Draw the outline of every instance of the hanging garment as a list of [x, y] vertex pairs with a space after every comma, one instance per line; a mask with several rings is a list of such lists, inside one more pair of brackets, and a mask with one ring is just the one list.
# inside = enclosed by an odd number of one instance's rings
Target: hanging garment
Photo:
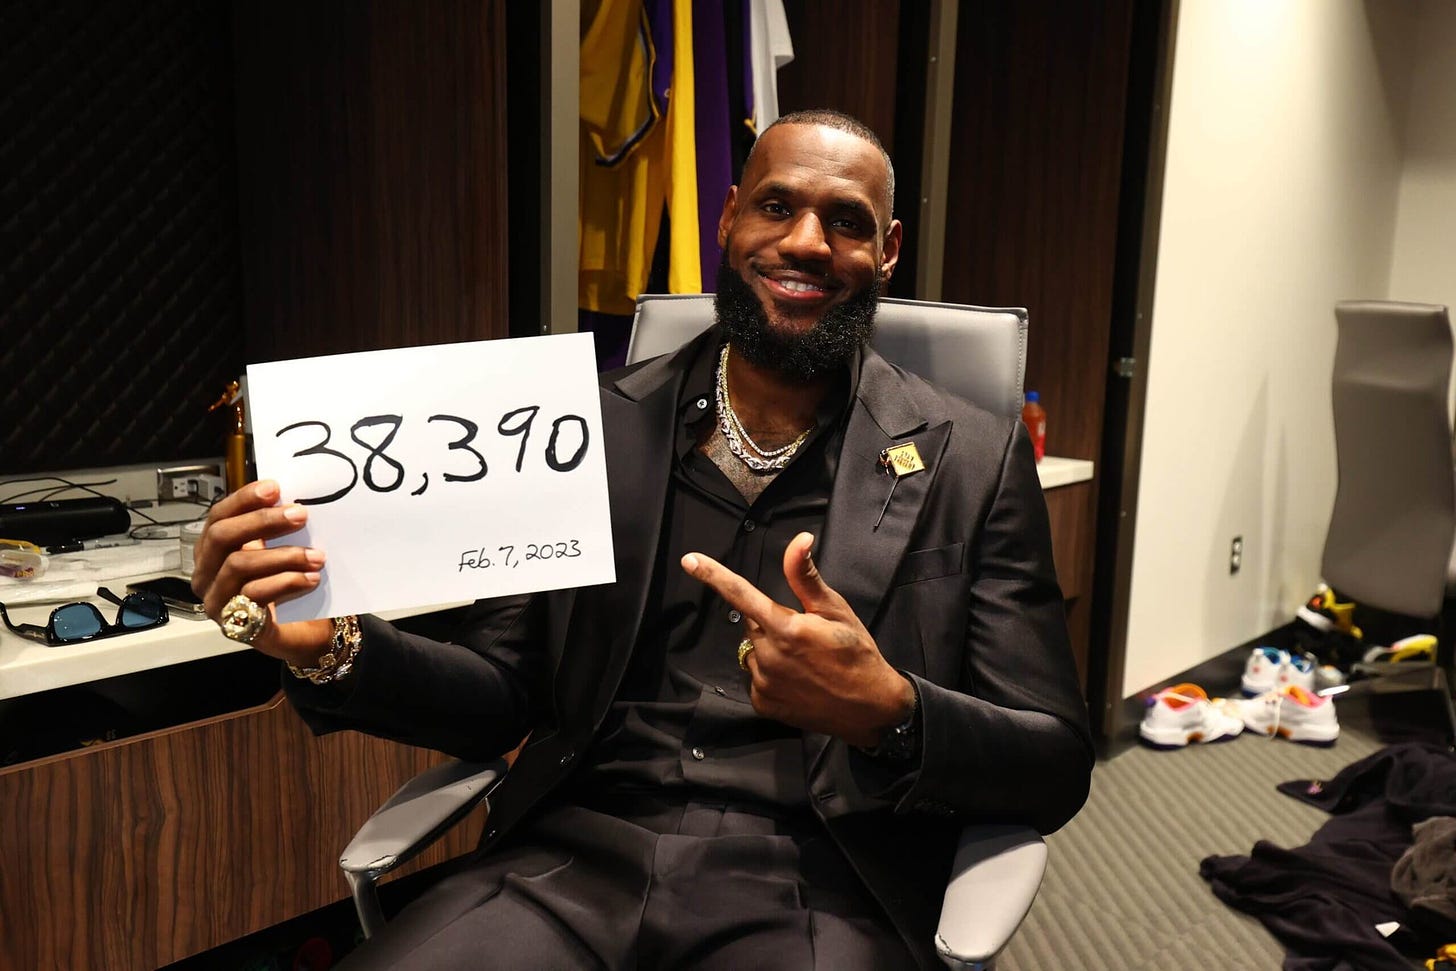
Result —
[[777, 82], [777, 70], [791, 62], [794, 56], [792, 42], [782, 0], [749, 0], [749, 64], [751, 100], [749, 117], [745, 121], [755, 133], [761, 132], [779, 117]]
[[602, 0], [581, 43], [581, 137], [578, 307], [585, 311], [625, 316], [633, 314], [635, 298], [647, 289], [666, 211], [666, 290], [677, 293], [698, 293], [713, 282], [721, 256], [716, 239], [718, 217], [741, 156], [740, 124], [769, 123], [777, 117], [776, 69], [793, 57], [781, 0]]
[[658, 236], [667, 178], [665, 164], [667, 91], [671, 75], [671, 14], [657, 18], [656, 31], [642, 0], [606, 0], [600, 6], [581, 44], [580, 80], [579, 251], [579, 307], [616, 314], [631, 314], [635, 297], [645, 286]]

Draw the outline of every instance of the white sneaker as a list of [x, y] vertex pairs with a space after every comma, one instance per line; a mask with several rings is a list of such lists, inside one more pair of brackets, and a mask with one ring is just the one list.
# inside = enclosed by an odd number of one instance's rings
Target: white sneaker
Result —
[[1244, 729], [1241, 720], [1228, 714], [1219, 703], [1221, 699], [1210, 700], [1205, 691], [1195, 684], [1183, 683], [1160, 691], [1148, 700], [1148, 708], [1139, 730], [1141, 738], [1151, 746], [1162, 748], [1181, 748], [1192, 742], [1210, 742], [1236, 736]]
[[1286, 655], [1286, 660], [1279, 670], [1277, 677], [1277, 682], [1280, 689], [1291, 684], [1312, 693], [1315, 689], [1317, 660], [1311, 653]]
[[1282, 669], [1289, 663], [1290, 655], [1282, 649], [1270, 646], [1260, 646], [1253, 649], [1246, 663], [1241, 680], [1241, 689], [1246, 697], [1254, 697], [1275, 689], [1279, 686], [1279, 676]]
[[1270, 646], [1261, 646], [1253, 649], [1246, 663], [1241, 680], [1241, 690], [1246, 697], [1255, 697], [1289, 684], [1293, 684], [1312, 692], [1315, 688], [1316, 659], [1308, 653], [1293, 655], [1282, 649]]
[[1288, 685], [1258, 697], [1240, 702], [1245, 729], [1250, 732], [1316, 745], [1331, 745], [1338, 739], [1339, 729], [1333, 701], [1328, 697], [1316, 695], [1297, 685]]

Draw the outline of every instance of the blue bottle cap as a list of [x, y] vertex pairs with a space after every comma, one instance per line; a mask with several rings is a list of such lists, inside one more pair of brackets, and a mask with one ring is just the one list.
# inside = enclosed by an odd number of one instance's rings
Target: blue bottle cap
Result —
[[1025, 401], [1029, 403], [1034, 402], [1039, 402], [1039, 394], [1036, 390], [1025, 391]]

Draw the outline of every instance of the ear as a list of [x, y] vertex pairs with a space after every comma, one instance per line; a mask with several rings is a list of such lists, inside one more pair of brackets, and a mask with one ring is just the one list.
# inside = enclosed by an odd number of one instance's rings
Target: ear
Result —
[[718, 226], [717, 239], [717, 244], [720, 249], [726, 249], [728, 234], [732, 224], [736, 217], [737, 203], [736, 199], [738, 188], [735, 184], [729, 188], [723, 207]]
[[900, 220], [893, 219], [883, 238], [882, 245], [881, 267], [885, 281], [889, 280], [898, 261], [903, 235], [903, 227]]

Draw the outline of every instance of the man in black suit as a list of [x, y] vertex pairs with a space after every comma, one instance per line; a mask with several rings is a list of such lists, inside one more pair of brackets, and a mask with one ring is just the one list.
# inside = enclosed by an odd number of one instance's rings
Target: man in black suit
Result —
[[602, 378], [602, 406], [618, 580], [608, 585], [478, 602], [447, 644], [416, 637], [369, 616], [278, 625], [267, 607], [315, 587], [323, 552], [261, 543], [297, 530], [307, 511], [281, 502], [277, 483], [254, 483], [217, 504], [198, 550], [194, 585], [226, 632], [291, 665], [286, 691], [315, 732], [353, 728], [475, 759], [496, 757], [530, 737], [493, 802], [481, 853], [433, 887], [355, 955], [351, 967], [639, 968], [934, 968], [933, 930], [959, 827], [970, 821], [1024, 822], [1046, 832], [1061, 826], [1085, 801], [1093, 757], [1052, 564], [1046, 512], [1026, 432], [890, 365], [867, 347], [878, 297], [897, 262], [903, 229], [893, 217], [893, 169], [877, 138], [858, 121], [830, 111], [789, 114], [763, 133], [723, 208], [716, 326], [678, 351]]

